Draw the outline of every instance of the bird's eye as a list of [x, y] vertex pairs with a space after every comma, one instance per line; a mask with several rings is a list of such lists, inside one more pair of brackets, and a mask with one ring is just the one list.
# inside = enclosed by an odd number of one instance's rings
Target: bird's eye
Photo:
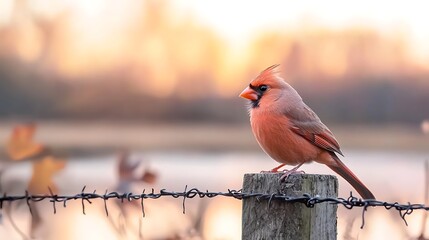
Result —
[[268, 86], [266, 85], [261, 85], [260, 87], [259, 85], [259, 90], [262, 92], [266, 91], [268, 88]]

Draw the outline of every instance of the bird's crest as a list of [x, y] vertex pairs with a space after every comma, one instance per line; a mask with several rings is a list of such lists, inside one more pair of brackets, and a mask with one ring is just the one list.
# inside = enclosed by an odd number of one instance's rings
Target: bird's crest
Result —
[[265, 84], [268, 82], [275, 80], [277, 80], [279, 72], [278, 67], [281, 64], [276, 64], [269, 67], [264, 70], [252, 81], [252, 85], [257, 86], [261, 84]]

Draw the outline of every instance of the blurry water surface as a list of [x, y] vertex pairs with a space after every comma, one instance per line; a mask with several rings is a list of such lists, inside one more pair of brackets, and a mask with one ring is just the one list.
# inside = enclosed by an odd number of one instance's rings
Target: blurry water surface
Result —
[[[86, 215], [82, 215], [81, 202], [70, 202], [66, 208], [58, 207], [58, 213], [54, 216], [51, 204], [45, 201], [39, 205], [43, 210], [42, 215], [46, 225], [40, 231], [41, 239], [114, 239], [138, 239], [139, 231], [147, 239], [163, 239], [177, 237], [200, 239], [240, 239], [241, 223], [241, 204], [239, 200], [218, 197], [211, 199], [192, 199], [186, 201], [186, 214], [182, 214], [182, 199], [171, 199], [145, 200], [145, 209], [146, 217], [142, 219], [140, 205], [124, 203], [129, 212], [127, 225], [122, 233], [118, 230], [121, 222], [125, 221], [114, 201], [108, 202], [109, 217], [105, 216], [103, 202], [95, 200], [92, 205], [87, 204]], [[141, 167], [156, 172], [158, 179], [155, 185], [135, 184], [129, 190], [136, 192], [165, 189], [175, 191], [183, 191], [185, 187], [213, 191], [237, 190], [241, 188], [243, 174], [268, 170], [277, 164], [262, 152], [154, 152], [135, 153], [131, 156], [130, 161], [142, 161]], [[374, 193], [379, 200], [404, 203], [424, 203], [424, 161], [429, 158], [429, 152], [421, 151], [369, 151], [346, 149], [344, 161]], [[338, 213], [338, 240], [349, 236], [361, 239], [400, 239], [418, 235], [421, 227], [422, 212], [417, 211], [407, 217], [409, 227], [405, 225], [396, 211], [371, 208], [366, 214], [365, 228], [361, 230], [361, 209], [346, 210], [340, 206]], [[64, 194], [77, 194], [85, 185], [87, 190], [102, 193], [106, 190], [115, 190], [118, 183], [118, 177], [116, 172], [117, 156], [112, 155], [90, 157], [70, 158], [65, 170], [56, 175], [55, 181]], [[9, 194], [18, 194], [22, 193], [18, 183], [27, 181], [21, 177], [31, 170], [28, 162], [11, 166], [3, 175], [2, 182]], [[28, 229], [29, 210], [22, 206], [11, 212], [12, 216], [22, 229]], [[307, 173], [334, 174], [330, 169], [314, 162], [301, 168]], [[19, 235], [12, 229], [9, 222], [4, 218], [4, 225], [0, 225], [0, 235], [12, 239], [20, 239]], [[348, 197], [351, 191], [358, 196], [348, 183], [340, 178], [340, 197]]]

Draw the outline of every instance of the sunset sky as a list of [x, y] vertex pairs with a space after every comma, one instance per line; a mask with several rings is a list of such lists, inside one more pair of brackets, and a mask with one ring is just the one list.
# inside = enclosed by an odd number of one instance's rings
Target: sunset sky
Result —
[[197, 16], [201, 21], [210, 25], [230, 39], [235, 40], [241, 40], [256, 30], [263, 28], [268, 28], [281, 29], [287, 27], [296, 27], [308, 21], [332, 28], [343, 28], [352, 25], [367, 25], [378, 28], [381, 30], [399, 30], [403, 29], [415, 35], [416, 39], [429, 41], [429, 28], [426, 26], [429, 21], [429, 16], [426, 11], [429, 7], [429, 2], [423, 1], [396, 1], [394, 2], [385, 0], [377, 1], [364, 0], [356, 2], [347, 2], [338, 0], [316, 1], [289, 1], [269, 0], [261, 2], [237, 1], [206, 1], [191, 0], [187, 1], [172, 1], [180, 8], [188, 10]]
[[[58, 0], [54, 2], [43, 0], [23, 1], [1, 0], [0, 17], [0, 30], [6, 27], [8, 39], [3, 47], [4, 51], [16, 50], [15, 55], [28, 62], [43, 62], [44, 66], [71, 77], [75, 80], [92, 73], [103, 73], [127, 67], [130, 78], [151, 79], [142, 83], [155, 89], [159, 97], [174, 93], [179, 82], [185, 77], [191, 86], [196, 86], [190, 78], [212, 80], [218, 89], [229, 87], [229, 91], [218, 90], [219, 94], [231, 95], [240, 89], [251, 69], [259, 69], [275, 63], [284, 63], [298, 43], [301, 65], [288, 71], [293, 75], [293, 69], [309, 75], [303, 76], [310, 79], [322, 72], [328, 76], [343, 79], [350, 69], [356, 69], [350, 61], [362, 61], [364, 65], [357, 65], [370, 72], [375, 68], [377, 74], [391, 73], [401, 65], [401, 72], [409, 72], [415, 69], [428, 69], [429, 55], [429, 15], [425, 13], [429, 6], [429, 1], [374, 1], [366, 0], [352, 3], [336, 0], [320, 1], [283, 1], [269, 0], [262, 2], [236, 1], [190, 1], [84, 0]], [[353, 51], [368, 51], [368, 55], [350, 57]], [[232, 87], [229, 79], [243, 79], [243, 81], [234, 81]], [[167, 66], [172, 71], [163, 71]]]
[[353, 2], [337, 0], [317, 1], [306, 0], [302, 1], [284, 1], [278, 0], [256, 1], [206, 1], [190, 0], [188, 1], [172, 1], [179, 9], [183, 9], [198, 17], [201, 22], [212, 27], [236, 47], [241, 47], [248, 38], [253, 36], [262, 29], [284, 30], [286, 28], [296, 29], [310, 24], [335, 29], [340, 29], [354, 26], [373, 27], [383, 33], [400, 32], [406, 35], [412, 43], [414, 55], [421, 61], [429, 62], [429, 15], [427, 11], [429, 7], [429, 2], [420, 0], [403, 1], [393, 1], [383, 0], [377, 1], [365, 0]]
[[[224, 37], [234, 43], [241, 42], [262, 28], [281, 29], [287, 27], [298, 27], [306, 22], [310, 22], [333, 28], [342, 28], [354, 25], [368, 25], [386, 31], [404, 31], [412, 36], [415, 41], [422, 45], [429, 41], [429, 29], [427, 25], [429, 18], [427, 11], [429, 7], [429, 2], [416, 0], [404, 1], [390, 1], [384, 0], [378, 1], [364, 0], [356, 2], [346, 2], [338, 0], [316, 1], [289, 1], [269, 0], [261, 2], [251, 2], [242, 0], [232, 1], [223, 0], [219, 1], [212, 0], [208, 1], [190, 0], [186, 1], [167, 1], [173, 6], [172, 11], [176, 15], [191, 15], [197, 17], [202, 24], [212, 27]], [[66, 10], [74, 12], [76, 24], [85, 23], [88, 31], [94, 30], [90, 24], [92, 20], [103, 18], [106, 24], [121, 25], [133, 20], [142, 1], [132, 0], [119, 1], [111, 0], [94, 0], [90, 1], [80, 0], [59, 0], [55, 1], [43, 0], [33, 0], [28, 3], [30, 7], [35, 13], [49, 17]], [[9, 23], [15, 0], [1, 0], [2, 4], [0, 11], [0, 25]], [[110, 14], [108, 19], [102, 17]]]

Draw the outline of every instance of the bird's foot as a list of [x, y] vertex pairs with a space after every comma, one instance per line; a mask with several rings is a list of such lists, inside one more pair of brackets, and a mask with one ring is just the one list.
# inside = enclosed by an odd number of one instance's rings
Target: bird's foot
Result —
[[305, 172], [301, 170], [297, 171], [298, 170], [284, 170], [283, 172], [285, 173], [280, 177], [279, 181], [282, 182], [282, 181], [286, 181], [289, 176], [295, 174], [305, 174]]
[[297, 166], [290, 170], [284, 170], [283, 172], [284, 174], [280, 177], [279, 181], [281, 182], [286, 181], [289, 176], [293, 174], [305, 174], [305, 172], [301, 170], [298, 171], [298, 168], [304, 163], [302, 163], [298, 165]]

